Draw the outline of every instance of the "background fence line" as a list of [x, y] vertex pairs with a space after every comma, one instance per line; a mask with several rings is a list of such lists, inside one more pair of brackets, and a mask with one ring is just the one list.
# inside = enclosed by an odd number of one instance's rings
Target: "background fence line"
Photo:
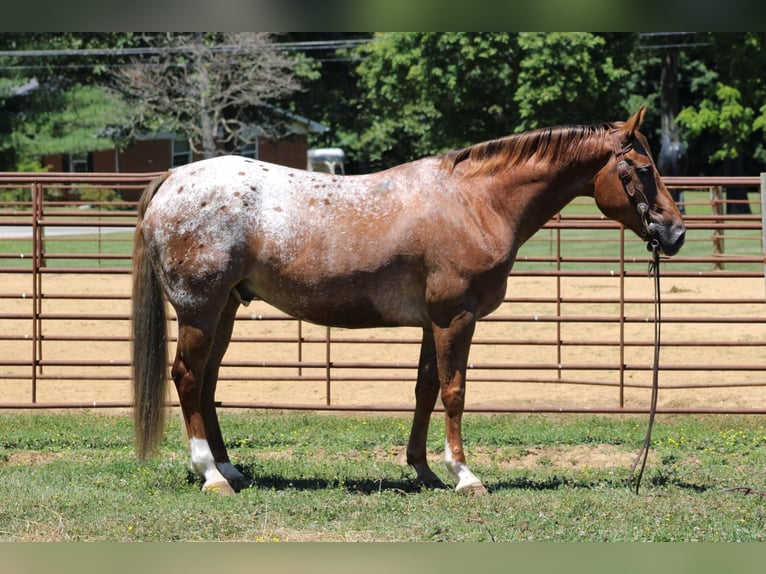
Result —
[[[130, 256], [136, 204], [142, 188], [157, 174], [0, 174], [0, 409], [117, 408], [129, 407], [130, 345]], [[598, 215], [590, 200], [578, 201], [547, 223], [520, 251], [503, 306], [480, 322], [472, 348], [467, 410], [485, 412], [647, 412], [651, 362], [651, 283], [645, 276], [649, 256], [642, 242], [621, 226]], [[764, 225], [761, 205], [766, 185], [762, 177], [665, 178], [667, 187], [684, 191], [688, 243], [679, 255], [662, 263], [664, 310], [661, 391], [668, 398], [658, 412], [766, 413], [766, 284], [764, 280]], [[232, 343], [221, 370], [220, 403], [222, 407], [374, 411], [411, 411], [420, 336], [419, 329], [392, 329], [354, 331], [314, 326], [291, 318], [259, 301], [240, 309]], [[727, 199], [727, 189], [748, 189], [749, 201]], [[576, 399], [558, 403], [556, 389], [573, 391]], [[723, 389], [740, 397], [731, 403], [718, 399]], [[397, 389], [382, 400], [372, 388]], [[472, 403], [470, 395], [476, 387], [479, 401]], [[595, 397], [578, 402], [578, 393]], [[728, 213], [744, 206], [749, 213]], [[65, 401], [56, 394], [66, 387]]]

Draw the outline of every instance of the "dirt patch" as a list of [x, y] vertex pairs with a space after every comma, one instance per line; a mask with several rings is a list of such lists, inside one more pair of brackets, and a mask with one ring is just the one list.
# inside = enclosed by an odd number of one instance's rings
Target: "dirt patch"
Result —
[[68, 452], [28, 451], [13, 450], [7, 457], [7, 463], [12, 466], [38, 466], [45, 465], [63, 458], [70, 458], [72, 454]]
[[543, 467], [555, 469], [585, 470], [595, 468], [621, 468], [630, 464], [635, 457], [635, 453], [631, 453], [620, 450], [612, 445], [600, 444], [602, 445], [572, 445], [550, 446], [526, 449], [526, 454], [517, 459], [501, 463], [501, 467], [522, 468], [533, 469]]

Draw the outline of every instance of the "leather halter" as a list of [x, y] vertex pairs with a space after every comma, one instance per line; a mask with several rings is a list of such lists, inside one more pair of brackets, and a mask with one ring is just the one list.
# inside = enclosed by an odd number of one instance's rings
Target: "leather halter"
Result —
[[617, 168], [618, 176], [622, 183], [624, 189], [632, 202], [634, 202], [642, 224], [642, 239], [646, 241], [650, 240], [652, 236], [648, 217], [649, 213], [649, 203], [642, 186], [639, 181], [637, 184], [634, 170], [625, 158], [625, 154], [633, 148], [631, 143], [622, 148], [617, 132], [613, 130], [614, 142], [614, 155], [617, 162]]

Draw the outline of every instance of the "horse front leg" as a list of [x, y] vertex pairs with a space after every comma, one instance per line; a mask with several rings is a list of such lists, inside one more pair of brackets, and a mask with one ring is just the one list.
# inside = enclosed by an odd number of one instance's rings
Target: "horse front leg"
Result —
[[415, 391], [416, 403], [412, 426], [407, 447], [407, 461], [417, 472], [416, 484], [432, 488], [447, 488], [444, 484], [430, 468], [427, 461], [427, 435], [431, 416], [439, 391], [439, 380], [437, 370], [433, 330], [424, 328], [421, 347], [417, 380]]
[[469, 350], [475, 327], [475, 315], [466, 311], [453, 318], [447, 327], [443, 328], [434, 325], [434, 336], [442, 402], [445, 408], [445, 421], [446, 431], [444, 461], [447, 468], [458, 481], [455, 490], [463, 493], [486, 494], [487, 490], [479, 479], [468, 468], [462, 442], [462, 418], [464, 410], [466, 383], [466, 373]]
[[205, 369], [212, 345], [212, 336], [203, 330], [179, 320], [178, 346], [171, 372], [177, 391], [189, 439], [192, 467], [204, 480], [202, 491], [214, 491], [223, 494], [234, 494], [234, 490], [217, 466], [215, 458], [209, 442], [203, 406], [203, 389]]
[[220, 365], [230, 342], [239, 302], [234, 296], [230, 295], [228, 302], [222, 313], [216, 329], [215, 336], [210, 355], [207, 361], [204, 377], [202, 395], [202, 414], [209, 445], [217, 468], [236, 492], [251, 485], [251, 481], [240, 472], [230, 461], [220, 427], [215, 405], [215, 395]]

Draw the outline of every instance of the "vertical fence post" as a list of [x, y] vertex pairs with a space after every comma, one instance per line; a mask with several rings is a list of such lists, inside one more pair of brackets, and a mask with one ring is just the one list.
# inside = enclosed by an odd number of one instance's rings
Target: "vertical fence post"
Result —
[[326, 398], [326, 404], [327, 406], [331, 405], [331, 327], [326, 327]]
[[42, 292], [41, 275], [40, 271], [43, 263], [44, 252], [41, 221], [42, 217], [42, 184], [34, 181], [31, 188], [32, 200], [32, 294], [33, 301], [32, 320], [32, 376], [31, 403], [37, 403], [37, 379], [39, 364], [42, 354], [41, 335]]
[[297, 336], [298, 336], [297, 345], [297, 356], [299, 365], [298, 368], [298, 377], [302, 379], [303, 371], [302, 367], [303, 357], [303, 339], [302, 324], [302, 320], [297, 320], [297, 327], [298, 331]]
[[563, 364], [562, 349], [562, 293], [561, 270], [562, 266], [561, 237], [561, 213], [559, 212], [556, 217], [558, 225], [556, 231], [556, 266], [557, 272], [556, 276], [557, 294], [557, 305], [556, 312], [557, 320], [556, 324], [557, 340], [557, 363], [559, 367], [557, 371], [558, 375], [558, 379], [562, 379], [562, 368], [559, 368]]
[[[722, 195], [722, 185], [710, 188], [712, 211], [713, 215], [720, 216], [724, 214]], [[712, 234], [712, 250], [714, 258], [723, 255], [724, 251], [724, 230], [721, 228], [715, 228]], [[723, 263], [717, 260], [714, 264], [714, 269], [719, 270], [723, 270]], [[715, 224], [719, 226], [724, 223], [723, 219], [716, 219]]]
[[766, 280], [766, 172], [762, 172], [760, 175], [760, 207], [762, 223], [762, 242], [761, 251], [764, 258], [764, 277]]
[[625, 367], [625, 226], [620, 224], [620, 251], [619, 272], [620, 276], [619, 281], [619, 407], [624, 409], [624, 389]]

